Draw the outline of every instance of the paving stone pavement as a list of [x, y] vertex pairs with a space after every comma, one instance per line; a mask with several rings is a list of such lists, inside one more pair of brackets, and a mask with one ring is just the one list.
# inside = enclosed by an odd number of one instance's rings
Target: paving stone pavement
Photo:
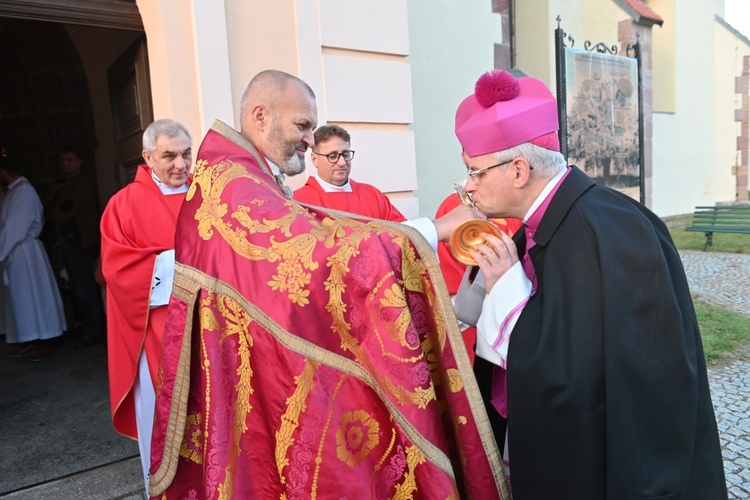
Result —
[[[750, 499], [750, 351], [746, 351], [740, 358], [724, 365], [709, 367], [708, 374], [721, 442], [729, 499]], [[750, 315], [750, 255], [695, 251], [680, 251], [693, 296], [695, 301], [724, 307], [741, 314]]]

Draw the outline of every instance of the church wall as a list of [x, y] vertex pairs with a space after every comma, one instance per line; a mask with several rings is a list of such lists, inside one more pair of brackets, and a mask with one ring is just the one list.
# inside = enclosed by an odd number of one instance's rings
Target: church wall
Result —
[[559, 14], [563, 20], [563, 27], [566, 32], [572, 33], [576, 31], [575, 19], [567, 12], [578, 12], [580, 5], [579, 1], [571, 0], [571, 6], [566, 9], [559, 9], [552, 0], [529, 0], [527, 1], [515, 1], [514, 5], [516, 18], [515, 33], [516, 68], [528, 75], [537, 78], [547, 84], [554, 93], [555, 77], [554, 48], [554, 30], [557, 26], [555, 19]]
[[[355, 160], [353, 178], [374, 184], [394, 196], [396, 205], [412, 217], [418, 213], [417, 200], [410, 194], [416, 187], [416, 166], [413, 135], [407, 127], [413, 121], [410, 68], [405, 59], [409, 46], [406, 0], [394, 0], [372, 3], [335, 0], [287, 0], [270, 3], [260, 0], [225, 0], [217, 7], [211, 0], [194, 0], [178, 15], [176, 3], [139, 0], [138, 4], [148, 36], [155, 114], [176, 113], [178, 98], [191, 109], [180, 114], [199, 140], [216, 117], [237, 128], [240, 124], [239, 107], [242, 93], [252, 76], [265, 69], [278, 69], [300, 76], [316, 91], [320, 123], [337, 123], [351, 130], [354, 144], [362, 144]], [[175, 81], [171, 59], [174, 55], [185, 66], [184, 80]], [[293, 189], [304, 184], [305, 175], [287, 180]], [[162, 22], [176, 14], [179, 21], [176, 26]], [[173, 54], [176, 46], [184, 47], [183, 53]], [[368, 152], [361, 149], [370, 144], [374, 146]], [[312, 168], [308, 158], [308, 174]]]
[[715, 188], [717, 201], [730, 201], [735, 199], [737, 194], [737, 178], [733, 171], [733, 167], [741, 164], [741, 157], [739, 156], [737, 139], [741, 134], [741, 123], [735, 120], [736, 111], [742, 107], [742, 96], [736, 92], [735, 79], [741, 76], [743, 71], [743, 58], [750, 55], [750, 40], [740, 35], [725, 24], [717, 20], [714, 24], [716, 43], [714, 70], [716, 104], [715, 108], [716, 124], [715, 136], [716, 140], [716, 157]]
[[667, 21], [660, 27], [654, 27], [653, 32], [653, 103], [655, 112], [675, 112], [675, 94], [674, 90], [677, 83], [675, 75], [675, 55], [676, 51], [675, 40], [676, 26], [674, 22], [675, 16], [675, 0], [654, 0], [648, 5]]
[[321, 40], [322, 46], [344, 48], [366, 52], [406, 56], [409, 52], [409, 42], [407, 2], [402, 0], [383, 0], [376, 2], [345, 0], [320, 0], [320, 12]]
[[[263, 0], [223, 0], [223, 10], [210, 8], [211, 0], [137, 0], [148, 38], [155, 117], [170, 116], [185, 123], [198, 139], [215, 117], [239, 127], [239, 99], [249, 79], [261, 69], [276, 68], [301, 76], [316, 91], [320, 123], [338, 123], [351, 131], [357, 156], [353, 165], [353, 178], [372, 183], [388, 193], [408, 215], [432, 215], [438, 204], [452, 189], [452, 181], [463, 179], [458, 146], [452, 131], [456, 106], [472, 89], [476, 78], [494, 65], [494, 45], [503, 41], [501, 15], [492, 13], [491, 0], [435, 1], [386, 0], [374, 3], [348, 0], [280, 0], [271, 4]], [[654, 26], [654, 65], [673, 50], [674, 77], [660, 75], [655, 67], [654, 84], [665, 99], [655, 102], [657, 109], [670, 111], [653, 115], [653, 149], [652, 208], [661, 216], [690, 212], [695, 205], [724, 201], [732, 181], [724, 144], [736, 122], [724, 123], [725, 104], [714, 106], [723, 87], [726, 47], [721, 33], [715, 33], [714, 14], [721, 1], [685, 6], [674, 2], [674, 13], [658, 11], [674, 34], [673, 49], [659, 53], [659, 26]], [[516, 67], [554, 87], [554, 31], [560, 14], [563, 29], [575, 37], [577, 48], [587, 41], [617, 44], [617, 24], [629, 16], [612, 1], [586, 0], [526, 0], [515, 2], [515, 37]], [[304, 175], [289, 181], [293, 188], [304, 183]], [[653, 8], [667, 0], [654, 0]], [[680, 190], [674, 187], [679, 176]]]
[[[736, 97], [733, 93], [734, 75], [739, 74], [734, 61], [735, 45], [726, 40], [728, 35], [714, 27], [714, 16], [722, 7], [722, 2], [706, 2], [685, 6], [671, 0], [659, 0], [647, 3], [665, 20], [664, 27], [653, 26], [653, 88], [645, 90], [654, 94], [652, 179], [647, 180], [652, 209], [662, 217], [691, 212], [696, 205], [726, 201], [734, 197], [735, 178], [730, 174], [736, 149], [736, 124], [728, 112]], [[554, 41], [555, 17], [560, 14], [563, 29], [575, 39], [575, 47], [582, 48], [585, 40], [617, 45], [617, 23], [630, 17], [616, 3], [590, 0], [530, 0], [516, 3], [516, 38], [517, 68], [555, 88]], [[650, 28], [635, 26], [636, 30]]]
[[[300, 72], [300, 58], [297, 28], [298, 23], [312, 25], [317, 22], [315, 18], [299, 17], [296, 2], [291, 0], [223, 0], [226, 14], [226, 34], [228, 46], [230, 89], [232, 98], [233, 124], [238, 130], [240, 125], [239, 108], [242, 94], [252, 77], [262, 70], [275, 69], [306, 78]], [[309, 81], [316, 94], [319, 89]], [[205, 0], [212, 5], [215, 0]]]
[[[319, 122], [337, 124], [347, 129], [352, 136], [352, 147], [356, 152], [351, 175], [353, 179], [372, 184], [390, 196], [394, 204], [408, 217], [418, 217], [417, 199], [411, 194], [417, 187], [414, 138], [408, 127], [413, 120], [411, 68], [405, 59], [410, 50], [407, 17], [407, 2], [403, 0], [386, 0], [379, 2], [353, 2], [349, 0], [297, 0], [296, 6], [300, 76], [312, 86], [318, 97]], [[288, 180], [290, 187], [296, 188], [304, 183], [305, 176]], [[308, 175], [312, 175], [314, 170], [308, 156]]]
[[232, 126], [234, 118], [234, 105], [231, 82], [231, 68], [229, 62], [229, 43], [225, 3], [212, 0], [192, 0], [192, 22], [194, 27], [196, 80], [198, 97], [197, 101], [201, 130], [193, 132], [197, 142], [210, 127], [216, 118]]
[[412, 86], [414, 121], [411, 127], [415, 137], [419, 203], [421, 215], [432, 217], [445, 197], [454, 191], [453, 180], [465, 180], [466, 174], [461, 159], [461, 147], [454, 133], [455, 112], [461, 101], [472, 93], [477, 77], [494, 67], [494, 45], [503, 42], [501, 14], [492, 12], [492, 2], [488, 0], [462, 0], [458, 2], [449, 0], [423, 1], [409, 1], [410, 53], [408, 59], [412, 69]]
[[676, 52], [674, 61], [676, 82], [674, 90], [675, 110], [672, 114], [655, 112], [653, 124], [653, 209], [660, 217], [693, 212], [695, 205], [711, 205], [720, 200], [722, 194], [717, 191], [716, 133], [717, 127], [715, 111], [717, 90], [713, 74], [716, 45], [714, 30], [714, 10], [710, 3], [698, 2], [689, 6], [677, 2], [674, 19], [665, 19], [665, 23], [674, 23]]
[[180, 122], [188, 128], [196, 141], [202, 136], [203, 130], [200, 113], [199, 73], [196, 64], [198, 60], [196, 53], [195, 29], [193, 19], [193, 3], [182, 0], [137, 0], [137, 5], [142, 18], [147, 40], [154, 119], [171, 118]]
[[516, 67], [528, 75], [542, 80], [556, 94], [555, 42], [554, 33], [558, 26], [557, 16], [561, 17], [560, 26], [566, 34], [573, 37], [573, 42], [566, 40], [566, 45], [582, 50], [586, 41], [596, 44], [602, 42], [608, 47], [616, 46], [619, 51], [618, 34], [618, 23], [630, 17], [612, 1], [590, 0], [532, 0], [516, 2]]

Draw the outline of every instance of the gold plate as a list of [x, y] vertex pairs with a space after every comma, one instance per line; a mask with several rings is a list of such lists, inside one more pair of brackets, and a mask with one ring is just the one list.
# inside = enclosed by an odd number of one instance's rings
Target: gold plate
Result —
[[473, 266], [477, 264], [473, 257], [469, 253], [475, 245], [485, 242], [479, 234], [484, 233], [493, 234], [499, 238], [501, 237], [500, 230], [492, 222], [485, 220], [470, 220], [464, 222], [455, 228], [451, 234], [449, 245], [450, 252], [456, 260], [464, 264]]

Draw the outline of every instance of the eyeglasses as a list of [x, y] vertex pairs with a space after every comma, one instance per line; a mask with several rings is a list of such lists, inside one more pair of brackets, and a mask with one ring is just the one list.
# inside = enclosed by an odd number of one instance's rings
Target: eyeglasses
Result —
[[476, 170], [471, 170], [467, 167], [466, 169], [468, 177], [474, 182], [478, 184], [481, 177], [486, 171], [491, 169], [497, 167], [510, 163], [516, 159], [514, 157], [513, 159], [500, 163], [486, 167]]
[[323, 154], [312, 151], [316, 154], [321, 156], [325, 156], [331, 164], [336, 164], [341, 156], [344, 160], [346, 162], [352, 161], [355, 151], [351, 150], [346, 150], [342, 152], [332, 152], [327, 154]]

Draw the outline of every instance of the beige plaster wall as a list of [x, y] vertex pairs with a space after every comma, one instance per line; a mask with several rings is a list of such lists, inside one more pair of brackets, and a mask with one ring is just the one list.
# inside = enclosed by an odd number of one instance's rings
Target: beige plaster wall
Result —
[[403, 0], [382, 0], [375, 2], [360, 0], [320, 0], [321, 44], [326, 47], [338, 47], [367, 52], [405, 56], [409, 54], [409, 40], [407, 2]]
[[736, 196], [736, 176], [732, 174], [732, 167], [741, 163], [738, 153], [737, 137], [741, 135], [741, 127], [739, 122], [735, 121], [735, 111], [742, 107], [741, 95], [735, 93], [735, 78], [742, 75], [743, 63], [743, 57], [750, 56], [750, 43], [716, 20], [714, 27], [716, 45], [714, 67], [713, 71], [715, 80], [716, 94], [715, 118], [716, 122], [715, 162], [716, 166], [715, 179], [715, 194], [718, 201], [733, 201]]
[[555, 94], [556, 92], [555, 43], [554, 31], [558, 28], [557, 16], [561, 18], [560, 25], [566, 34], [572, 36], [573, 42], [566, 39], [565, 44], [582, 50], [586, 41], [596, 44], [602, 42], [608, 47], [616, 46], [618, 50], [618, 22], [629, 18], [625, 12], [611, 0], [525, 0], [515, 2], [516, 16], [516, 67], [528, 75], [543, 80]]
[[196, 66], [196, 76], [198, 96], [197, 102], [201, 125], [201, 130], [197, 138], [199, 140], [217, 118], [231, 126], [234, 121], [234, 104], [231, 85], [231, 68], [229, 60], [229, 40], [227, 32], [227, 17], [223, 2], [212, 0], [192, 0], [192, 19], [194, 31]]
[[[239, 105], [241, 96], [250, 79], [258, 72], [270, 68], [283, 70], [295, 74], [299, 74], [297, 49], [295, 7], [293, 0], [275, 0], [273, 4], [260, 0], [223, 0], [220, 6], [213, 0], [136, 0], [147, 36], [154, 112], [155, 118], [169, 117], [184, 123], [191, 131], [197, 144], [215, 119], [220, 119], [239, 129]], [[314, 18], [305, 22], [315, 23]]]
[[[361, 146], [371, 150], [358, 152], [355, 169], [367, 181], [394, 195], [405, 214], [417, 216], [418, 208], [411, 193], [416, 187], [416, 167], [413, 136], [407, 128], [413, 118], [410, 68], [405, 59], [409, 46], [406, 0], [386, 0], [376, 3], [352, 2], [340, 0], [279, 0], [272, 3], [261, 0], [223, 0], [223, 8], [210, 8], [209, 0], [182, 2], [170, 1], [138, 0], [148, 39], [155, 116], [172, 116], [190, 127], [198, 141], [216, 117], [239, 129], [239, 104], [246, 85], [255, 74], [266, 69], [279, 69], [299, 76], [309, 83], [318, 97], [319, 123], [333, 121], [358, 132]], [[291, 188], [304, 184], [305, 175], [287, 180]], [[182, 78], [177, 79], [177, 64], [182, 68]], [[399, 164], [387, 160], [394, 157], [403, 159]]]
[[[409, 37], [406, 0], [382, 0], [378, 3], [346, 0], [297, 0], [295, 4], [299, 61], [299, 74], [317, 92], [319, 123], [335, 123], [349, 130], [352, 136], [352, 147], [357, 153], [352, 165], [352, 178], [374, 185], [390, 196], [394, 204], [408, 217], [418, 217], [418, 200], [411, 194], [417, 187], [414, 136], [407, 128], [413, 119], [411, 68], [405, 57], [409, 52]], [[314, 168], [308, 158], [308, 173], [286, 181], [294, 189], [300, 187], [308, 175], [314, 175]]]
[[563, 19], [563, 29], [570, 34], [572, 26], [567, 18], [574, 18], [580, 10], [580, 2], [576, 0], [571, 0], [567, 8], [563, 9], [558, 6], [554, 0], [527, 0], [514, 2], [515, 16], [515, 36], [516, 68], [528, 75], [539, 79], [548, 85], [555, 93], [554, 30], [558, 27], [555, 19], [559, 14]]
[[690, 5], [677, 2], [674, 21], [675, 36], [675, 108], [673, 113], [655, 113], [653, 124], [653, 209], [660, 217], [692, 212], [696, 205], [710, 205], [724, 196], [718, 191], [725, 182], [718, 173], [718, 164], [716, 156], [716, 129], [724, 127], [716, 121], [717, 88], [714, 63], [718, 47], [715, 39], [714, 18], [715, 12], [711, 3], [695, 2]]
[[453, 180], [465, 180], [466, 172], [461, 160], [461, 147], [454, 133], [455, 113], [460, 102], [472, 92], [476, 81], [483, 73], [494, 67], [494, 46], [503, 41], [502, 20], [500, 14], [492, 12], [492, 2], [488, 0], [438, 0], [434, 1], [409, 1], [410, 54], [408, 60], [412, 69], [412, 92], [414, 120], [410, 127], [415, 137], [419, 204], [421, 216], [433, 216], [443, 199], [454, 191]]
[[199, 92], [194, 33], [192, 2], [181, 0], [137, 0], [137, 4], [143, 23], [147, 39], [154, 119], [171, 118], [180, 122], [188, 128], [196, 141], [202, 136], [202, 127], [199, 109]]
[[665, 21], [661, 27], [654, 26], [652, 31], [653, 63], [653, 104], [655, 112], [675, 112], [675, 89], [676, 85], [675, 64], [676, 45], [675, 0], [653, 0], [648, 3]]
[[234, 107], [234, 126], [239, 130], [239, 106], [241, 96], [252, 77], [261, 71], [268, 69], [276, 69], [300, 76], [297, 33], [296, 28], [297, 23], [317, 23], [316, 19], [297, 19], [295, 1], [288, 0], [223, 0], [225, 5], [227, 37], [229, 44], [229, 66], [231, 73], [231, 90]]

